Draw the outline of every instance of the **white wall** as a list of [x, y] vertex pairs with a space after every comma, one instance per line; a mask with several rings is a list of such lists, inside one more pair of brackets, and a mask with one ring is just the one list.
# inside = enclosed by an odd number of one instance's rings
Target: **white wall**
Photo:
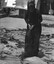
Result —
[[[7, 1], [7, 5], [5, 6], [10, 7], [15, 7], [16, 6], [16, 0], [5, 0], [6, 3]], [[14, 3], [15, 5], [13, 5]]]
[[35, 0], [35, 9], [36, 7], [39, 11], [40, 7], [40, 0]]

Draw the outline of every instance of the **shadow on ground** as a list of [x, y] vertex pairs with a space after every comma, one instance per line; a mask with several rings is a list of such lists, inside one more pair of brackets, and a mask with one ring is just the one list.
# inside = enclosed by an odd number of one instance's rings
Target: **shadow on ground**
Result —
[[10, 17], [17, 18], [23, 18], [23, 17], [16, 15], [12, 15], [0, 14], [0, 18]]
[[9, 15], [9, 17], [18, 18], [23, 18], [23, 17], [16, 15]]

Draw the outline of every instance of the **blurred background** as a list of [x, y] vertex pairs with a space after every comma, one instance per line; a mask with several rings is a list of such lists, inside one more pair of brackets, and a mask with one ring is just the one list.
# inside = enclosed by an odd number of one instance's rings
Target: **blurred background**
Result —
[[[32, 0], [0, 0], [0, 64], [21, 64], [19, 59], [21, 58], [19, 58], [24, 51], [25, 39], [27, 25], [24, 19], [26, 10], [27, 10], [27, 2], [34, 1]], [[39, 9], [42, 15], [43, 20], [41, 24], [42, 26], [42, 31], [40, 39], [39, 55], [39, 57], [40, 57], [42, 58], [44, 62], [50, 62], [47, 64], [54, 64], [53, 61], [54, 63], [54, 0], [34, 0], [35, 6], [36, 9], [37, 7], [38, 11]]]
[[[11, 11], [16, 10], [18, 10], [18, 15], [22, 17], [24, 17], [25, 13], [25, 12], [27, 9], [27, 2], [32, 0], [0, 0], [0, 12], [2, 9], [3, 13], [7, 13], [5, 14], [9, 15]], [[54, 0], [34, 0], [35, 4], [35, 7], [39, 9], [41, 13], [41, 14], [45, 14], [50, 15], [48, 14], [53, 15], [54, 15]]]

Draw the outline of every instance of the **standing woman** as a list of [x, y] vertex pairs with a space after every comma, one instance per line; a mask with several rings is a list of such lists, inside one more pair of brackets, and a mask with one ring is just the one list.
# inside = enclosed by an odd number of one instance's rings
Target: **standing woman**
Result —
[[27, 29], [25, 39], [25, 51], [23, 59], [24, 57], [24, 59], [28, 57], [38, 56], [39, 46], [39, 41], [41, 33], [41, 27], [42, 17], [40, 13], [36, 8], [35, 10], [35, 5], [33, 1], [29, 2], [28, 3], [28, 9], [25, 16], [25, 21], [27, 24]]

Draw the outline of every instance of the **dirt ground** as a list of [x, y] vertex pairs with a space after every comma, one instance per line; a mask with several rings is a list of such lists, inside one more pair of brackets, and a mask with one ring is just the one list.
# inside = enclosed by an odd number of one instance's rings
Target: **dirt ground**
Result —
[[[21, 64], [20, 59], [19, 57], [24, 50], [25, 37], [26, 31], [26, 24], [24, 20], [24, 19], [16, 17], [7, 17], [3, 16], [5, 17], [0, 17], [0, 64]], [[54, 16], [47, 15], [43, 15], [42, 30], [41, 36], [40, 39], [39, 56], [40, 58], [45, 60], [42, 60], [49, 63], [47, 64], [53, 64], [54, 62], [54, 51], [53, 53], [54, 49]]]

